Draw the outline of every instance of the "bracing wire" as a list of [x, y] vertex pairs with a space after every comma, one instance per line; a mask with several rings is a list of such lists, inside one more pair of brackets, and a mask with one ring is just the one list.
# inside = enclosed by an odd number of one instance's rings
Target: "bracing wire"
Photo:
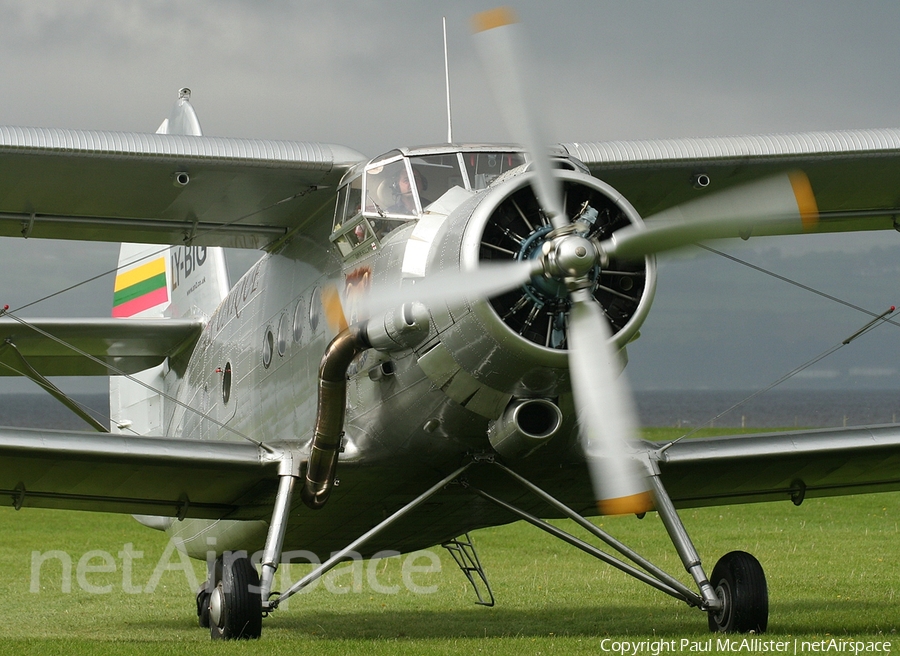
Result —
[[793, 369], [765, 387], [754, 392], [731, 406], [679, 438], [675, 442], [689, 437], [705, 427], [713, 424], [715, 421], [759, 396], [767, 392], [849, 344], [856, 339], [887, 321], [886, 317], [896, 309], [892, 306], [886, 312], [867, 323], [849, 337], [827, 349], [815, 357]]
[[[829, 294], [776, 273], [769, 270], [703, 244], [696, 244], [699, 248], [727, 259], [731, 261], [759, 272], [794, 286], [862, 313], [874, 317], [878, 316], [876, 313]], [[900, 322], [888, 319], [885, 322], [900, 327]]]
[[852, 334], [841, 342], [830, 347], [818, 355], [788, 372], [768, 385], [754, 392], [665, 446], [663, 451], [672, 445], [695, 434], [705, 427], [713, 425], [715, 421], [788, 380], [808, 368], [819, 362], [863, 335], [885, 323], [900, 326], [900, 323], [888, 318], [895, 310], [894, 306], [879, 314], [848, 302], [844, 300], [788, 278], [746, 261], [703, 244], [696, 244], [699, 248], [804, 290], [868, 315], [873, 318]]
[[17, 322], [39, 334], [106, 368], [115, 375], [122, 376], [135, 383], [161, 396], [167, 400], [189, 411], [197, 414], [221, 428], [273, 454], [274, 449], [260, 441], [254, 439], [226, 424], [217, 420], [170, 395], [148, 384], [108, 363], [45, 331], [12, 313], [7, 308], [0, 311], [0, 316], [8, 316]]

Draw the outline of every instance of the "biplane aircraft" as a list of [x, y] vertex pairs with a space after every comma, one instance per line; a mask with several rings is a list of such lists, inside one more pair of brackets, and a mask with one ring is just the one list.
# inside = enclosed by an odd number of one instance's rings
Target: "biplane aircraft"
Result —
[[[141, 524], [167, 532], [189, 556], [209, 561], [209, 577], [196, 596], [199, 621], [216, 638], [259, 638], [265, 615], [353, 554], [371, 557], [449, 544], [475, 563], [468, 531], [524, 519], [707, 615], [711, 631], [765, 631], [768, 618], [767, 586], [760, 562], [741, 550], [727, 554], [708, 572], [678, 515], [681, 508], [900, 489], [900, 430], [891, 426], [661, 442], [641, 441], [622, 368], [654, 298], [656, 253], [707, 239], [896, 227], [900, 173], [900, 130], [879, 130], [611, 143], [562, 143], [548, 148], [540, 135], [516, 54], [516, 25], [505, 9], [476, 16], [477, 40], [519, 145], [459, 144], [399, 148], [371, 159], [342, 145], [204, 137], [185, 88], [156, 134], [0, 127], [0, 235], [123, 242], [115, 281], [113, 318], [30, 319], [9, 308], [1, 320], [0, 372], [29, 377], [85, 418], [90, 431], [0, 428], [0, 499], [14, 506], [133, 513]], [[592, 514], [658, 512], [693, 586], [685, 584], [585, 519]], [[110, 376], [111, 425], [96, 422], [47, 378], [60, 375]], [[272, 590], [281, 555], [295, 548], [319, 555], [322, 564], [281, 593]], [[222, 247], [262, 249], [265, 255], [232, 287], [228, 282]], [[569, 517], [607, 545], [603, 551], [544, 521]]]

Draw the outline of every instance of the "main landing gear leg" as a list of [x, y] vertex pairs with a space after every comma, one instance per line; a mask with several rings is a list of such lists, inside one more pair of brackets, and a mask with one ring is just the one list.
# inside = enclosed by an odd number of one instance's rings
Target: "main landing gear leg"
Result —
[[459, 477], [464, 472], [475, 463], [469, 462], [450, 474], [375, 526], [339, 551], [333, 553], [330, 558], [315, 568], [304, 577], [292, 585], [285, 591], [274, 597], [268, 605], [266, 609], [274, 609], [283, 601], [290, 597], [320, 578], [337, 565], [345, 560], [363, 545], [433, 496]]
[[261, 575], [260, 590], [263, 608], [266, 612], [272, 609], [269, 603], [275, 576], [281, 556], [285, 531], [287, 526], [289, 511], [295, 482], [297, 479], [294, 475], [286, 474], [280, 477], [273, 515], [270, 525], [261, 564]]
[[270, 611], [275, 607], [269, 603], [276, 570], [280, 561], [284, 537], [287, 526], [294, 486], [299, 474], [293, 468], [292, 459], [287, 458], [282, 463], [274, 507], [262, 559], [260, 577], [244, 552], [226, 553], [217, 559], [209, 580], [198, 594], [198, 613], [201, 626], [208, 625], [212, 639], [257, 639], [261, 634], [263, 613]]
[[699, 588], [704, 602], [702, 608], [708, 612], [708, 625], [711, 632], [765, 633], [768, 617], [768, 595], [765, 575], [757, 559], [748, 553], [737, 551], [728, 553], [719, 560], [713, 570], [711, 578], [707, 578], [701, 564], [700, 558], [658, 475], [653, 475], [650, 479], [656, 508], [685, 568], [692, 577]]
[[655, 506], [674, 546], [686, 570], [693, 578], [699, 589], [706, 608], [717, 609], [721, 608], [721, 601], [717, 596], [702, 567], [700, 558], [690, 538], [658, 476], [648, 477], [651, 483]]
[[484, 457], [478, 461], [499, 468], [558, 511], [604, 542], [637, 567], [603, 551], [527, 512], [463, 481], [464, 485], [473, 492], [556, 537], [613, 566], [625, 573], [671, 596], [707, 612], [710, 630], [722, 632], [764, 632], [767, 624], [768, 607], [765, 577], [757, 560], [745, 552], [733, 552], [725, 555], [714, 568], [712, 577], [708, 578], [703, 570], [699, 556], [652, 463], [649, 472], [656, 508], [685, 568], [694, 581], [701, 594], [695, 592], [679, 580], [671, 576], [520, 475], [489, 457]]

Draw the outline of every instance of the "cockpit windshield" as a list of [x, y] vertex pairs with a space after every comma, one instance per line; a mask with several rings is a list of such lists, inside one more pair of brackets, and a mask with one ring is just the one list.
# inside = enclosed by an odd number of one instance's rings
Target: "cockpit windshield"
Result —
[[345, 256], [377, 247], [384, 238], [396, 229], [418, 218], [428, 210], [429, 206], [450, 190], [456, 188], [473, 191], [485, 188], [499, 175], [525, 163], [524, 154], [517, 152], [464, 152], [444, 151], [436, 153], [405, 155], [400, 151], [392, 151], [371, 161], [355, 174], [346, 179], [339, 190], [332, 239]]
[[524, 153], [508, 152], [472, 152], [463, 154], [463, 157], [471, 186], [472, 190], [479, 190], [487, 188], [497, 177], [510, 170], [519, 167], [525, 163]]

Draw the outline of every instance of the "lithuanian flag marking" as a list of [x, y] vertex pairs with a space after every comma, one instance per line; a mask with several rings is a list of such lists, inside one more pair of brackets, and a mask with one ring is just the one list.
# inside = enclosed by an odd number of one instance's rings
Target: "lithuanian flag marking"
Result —
[[130, 317], [142, 311], [168, 301], [168, 295], [166, 282], [165, 259], [161, 257], [157, 259], [127, 271], [121, 272], [116, 276], [112, 317]]

